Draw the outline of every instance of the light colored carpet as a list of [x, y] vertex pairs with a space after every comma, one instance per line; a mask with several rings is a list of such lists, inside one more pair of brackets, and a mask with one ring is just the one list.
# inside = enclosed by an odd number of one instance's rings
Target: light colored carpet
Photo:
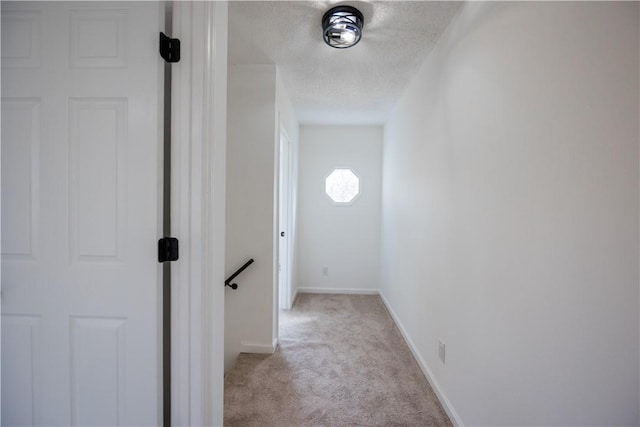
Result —
[[378, 296], [350, 295], [300, 294], [292, 310], [280, 312], [280, 346], [274, 355], [241, 354], [225, 380], [224, 423], [228, 426], [418, 426], [452, 425], [399, 332]]

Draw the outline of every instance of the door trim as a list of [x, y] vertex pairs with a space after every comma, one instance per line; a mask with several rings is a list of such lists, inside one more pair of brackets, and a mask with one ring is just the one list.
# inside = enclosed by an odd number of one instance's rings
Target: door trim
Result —
[[[279, 175], [278, 196], [278, 235], [281, 231], [285, 231], [285, 236], [289, 239], [286, 254], [286, 270], [281, 270], [282, 262], [280, 255], [282, 251], [280, 237], [276, 236], [278, 244], [278, 285], [279, 297], [277, 301], [278, 309], [291, 309], [292, 305], [291, 295], [292, 267], [292, 222], [293, 212], [292, 205], [293, 191], [292, 178], [293, 180], [292, 144], [291, 140], [283, 124], [279, 123], [279, 139], [278, 143], [279, 157], [278, 171]], [[282, 208], [286, 209], [285, 216], [286, 220], [281, 230], [283, 212]], [[286, 204], [282, 203], [283, 196], [282, 192], [286, 192]], [[281, 281], [284, 273], [284, 285], [281, 287]], [[287, 145], [283, 156], [283, 144]]]
[[181, 64], [173, 69], [172, 84], [172, 225], [173, 234], [181, 240], [180, 260], [172, 265], [172, 338], [172, 425], [223, 425], [224, 296], [225, 210], [227, 26], [228, 2], [174, 2], [173, 36], [182, 40]]

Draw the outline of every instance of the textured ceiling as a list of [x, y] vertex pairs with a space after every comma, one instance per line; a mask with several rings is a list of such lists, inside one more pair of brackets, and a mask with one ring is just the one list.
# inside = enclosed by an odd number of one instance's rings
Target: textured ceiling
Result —
[[[401, 1], [341, 2], [329, 1], [231, 1], [229, 8], [229, 64], [276, 64], [301, 124], [383, 124], [390, 111], [460, 6], [458, 2]], [[363, 13], [365, 21], [362, 40], [354, 47], [347, 49], [337, 49], [326, 46], [322, 39], [321, 18], [328, 9], [337, 4], [348, 4], [356, 7]]]

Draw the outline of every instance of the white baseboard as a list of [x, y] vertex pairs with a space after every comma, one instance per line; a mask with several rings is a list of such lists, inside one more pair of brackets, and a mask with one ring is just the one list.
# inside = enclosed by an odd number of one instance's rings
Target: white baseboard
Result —
[[366, 295], [377, 295], [380, 293], [378, 289], [370, 289], [338, 288], [323, 288], [305, 287], [297, 288], [297, 293], [305, 293], [328, 294], [343, 294]]
[[445, 395], [423, 357], [419, 353], [417, 348], [409, 336], [407, 332], [392, 308], [389, 303], [389, 302], [382, 292], [379, 292], [380, 297], [405, 340], [413, 355], [446, 412], [454, 425], [457, 426], [464, 427], [464, 424], [449, 400]]
[[278, 342], [276, 338], [271, 344], [265, 343], [260, 343], [244, 342], [244, 341], [240, 343], [240, 353], [266, 354], [273, 354], [277, 348]]
[[294, 306], [299, 293], [299, 291], [297, 287], [296, 287], [293, 295], [291, 301], [291, 309]]

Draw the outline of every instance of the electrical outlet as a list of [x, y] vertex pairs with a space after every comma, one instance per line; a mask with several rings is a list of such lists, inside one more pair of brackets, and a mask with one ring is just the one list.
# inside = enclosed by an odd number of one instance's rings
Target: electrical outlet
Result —
[[439, 338], [438, 342], [439, 348], [439, 358], [444, 365], [445, 361], [445, 345]]
[[327, 268], [326, 266], [322, 268], [322, 274], [323, 276], [327, 276], [329, 275], [329, 271], [328, 266]]

